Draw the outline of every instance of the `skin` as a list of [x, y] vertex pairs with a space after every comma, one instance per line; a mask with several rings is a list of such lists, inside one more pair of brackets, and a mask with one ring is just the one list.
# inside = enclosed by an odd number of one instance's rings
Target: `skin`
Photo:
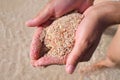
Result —
[[[105, 59], [109, 59], [111, 61], [111, 65], [109, 64], [108, 63], [109, 66], [107, 67], [120, 66], [120, 36], [119, 38], [120, 34], [120, 29], [119, 27], [111, 43], [110, 44], [110, 45], [107, 52], [107, 58]], [[119, 26], [120, 28], [120, 25]], [[114, 48], [113, 49], [113, 47], [114, 47]], [[104, 62], [104, 61], [103, 60], [103, 62]], [[113, 63], [113, 64], [112, 65], [112, 63]], [[107, 66], [107, 65], [106, 64], [106, 66]]]
[[[48, 5], [43, 9], [42, 13], [40, 13], [37, 17], [32, 20], [29, 21], [25, 24], [28, 26], [40, 26], [39, 27], [38, 30], [36, 32], [31, 45], [31, 49], [30, 54], [32, 65], [37, 66], [44, 66], [49, 65], [55, 63], [62, 63], [57, 59], [42, 57], [38, 56], [42, 53], [39, 53], [40, 49], [40, 42], [38, 38], [39, 37], [42, 30], [42, 26], [43, 22], [44, 24], [50, 20], [52, 16], [57, 18], [66, 13], [73, 10], [79, 10], [79, 12], [83, 12], [84, 11], [83, 15], [85, 16], [79, 25], [78, 28], [76, 32], [75, 41], [75, 45], [73, 49], [69, 55], [65, 58], [64, 63], [65, 65], [66, 63], [66, 72], [71, 73], [73, 73], [78, 62], [87, 61], [90, 59], [98, 44], [100, 40], [102, 34], [107, 27], [114, 24], [119, 24], [120, 22], [120, 12], [119, 8], [120, 6], [120, 2], [111, 1], [107, 2], [100, 3], [96, 5], [90, 7], [88, 6], [92, 5], [91, 1], [85, 0], [84, 1], [80, 0], [72, 1], [74, 0], [68, 0], [68, 5], [66, 2], [65, 4], [63, 0], [57, 1], [59, 2], [57, 3], [56, 0], [52, 0]], [[105, 62], [106, 61], [109, 64], [113, 63], [113, 58], [114, 59], [116, 60], [116, 57], [120, 58], [118, 56], [120, 51], [117, 52], [115, 57], [109, 57], [114, 55], [114, 53], [107, 53], [109, 54], [106, 59], [105, 61], [103, 60], [103, 62], [101, 61], [102, 63]], [[118, 40], [118, 42], [116, 41], [115, 40], [111, 47], [114, 48], [116, 47], [113, 47], [117, 45], [120, 40]], [[61, 10], [59, 6], [60, 4], [60, 1], [62, 5], [62, 1], [63, 1], [63, 6]], [[74, 3], [77, 1], [76, 5], [80, 5], [75, 7], [73, 4], [74, 1]], [[47, 6], [52, 6], [51, 7], [51, 9], [49, 9], [48, 8]], [[49, 12], [53, 12], [51, 11], [53, 10], [54, 13], [49, 13]], [[47, 12], [47, 9], [49, 10], [52, 10]], [[54, 6], [56, 5], [55, 4], [59, 4], [59, 5]], [[115, 60], [114, 63], [117, 62]], [[53, 4], [53, 6], [50, 5]], [[71, 4], [69, 3], [72, 2]], [[58, 13], [57, 12], [58, 9]], [[59, 13], [59, 15], [57, 14]], [[98, 63], [100, 63], [99, 61]], [[78, 3], [79, 1], [79, 4]], [[116, 49], [113, 49], [114, 50]], [[63, 59], [62, 60], [63, 62]]]
[[45, 24], [48, 22], [49, 22], [49, 20], [56, 18], [58, 18], [63, 15], [73, 10], [77, 10], [81, 13], [85, 11], [87, 8], [93, 4], [93, 0], [65, 0], [67, 1], [61, 0], [50, 0], [50, 2], [43, 8], [44, 9], [39, 12], [41, 13], [38, 13], [38, 14], [35, 18], [28, 21], [26, 23], [27, 26], [31, 27], [40, 26], [38, 25], [42, 26], [40, 25]]
[[[120, 36], [119, 38], [120, 34], [120, 29], [119, 27], [116, 33], [109, 46], [107, 51], [107, 55], [106, 58], [100, 61], [95, 63], [95, 64], [88, 66], [80, 70], [81, 73], [83, 74], [87, 74], [89, 72], [94, 72], [94, 71], [106, 68], [116, 67], [120, 67], [120, 48], [119, 50], [120, 46]], [[119, 26], [120, 28], [120, 25]]]

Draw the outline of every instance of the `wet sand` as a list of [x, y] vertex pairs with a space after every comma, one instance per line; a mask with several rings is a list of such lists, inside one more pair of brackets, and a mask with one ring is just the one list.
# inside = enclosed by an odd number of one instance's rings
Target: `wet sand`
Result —
[[[56, 65], [50, 66], [44, 69], [42, 68], [35, 68], [30, 65], [29, 56], [29, 48], [33, 33], [34, 33], [35, 28], [29, 28], [24, 25], [24, 22], [29, 19], [36, 15], [45, 4], [48, 1], [46, 0], [0, 0], [0, 80], [81, 80], [79, 79], [83, 76], [80, 74], [79, 73], [79, 69], [91, 64], [104, 58], [105, 56], [105, 52], [107, 48], [107, 47], [111, 40], [115, 32], [115, 29], [109, 29], [109, 30], [105, 32], [99, 45], [92, 58], [89, 62], [79, 63], [79, 64], [74, 74], [72, 75], [70, 75], [66, 74], [64, 67], [66, 66], [58, 66]], [[99, 71], [96, 73], [91, 74], [90, 76], [86, 76], [83, 80], [119, 80], [120, 78], [120, 70], [116, 68], [112, 68], [114, 69], [107, 69]]]

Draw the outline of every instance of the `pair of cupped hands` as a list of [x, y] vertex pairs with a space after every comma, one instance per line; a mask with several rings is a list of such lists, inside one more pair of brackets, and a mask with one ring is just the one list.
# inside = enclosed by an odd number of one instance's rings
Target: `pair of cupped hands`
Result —
[[76, 10], [80, 13], [82, 13], [84, 17], [78, 27], [77, 32], [76, 30], [75, 43], [73, 49], [69, 55], [67, 56], [65, 61], [64, 64], [66, 64], [66, 72], [69, 73], [73, 73], [75, 69], [76, 65], [77, 67], [78, 62], [81, 62], [90, 60], [90, 59], [98, 44], [100, 40], [101, 36], [103, 32], [106, 28], [109, 24], [110, 26], [109, 20], [107, 20], [107, 16], [108, 17], [106, 14], [110, 13], [112, 8], [111, 4], [113, 3], [111, 2], [105, 2], [94, 5], [93, 6], [93, 1], [95, 0], [51, 0], [40, 12], [36, 17], [26, 22], [26, 25], [30, 27], [34, 27], [37, 26], [37, 29], [34, 36], [31, 44], [30, 55], [31, 63], [32, 65], [37, 67], [42, 66], [47, 66], [53, 64], [62, 64], [61, 61], [57, 61], [57, 59], [54, 59], [50, 57], [40, 57], [41, 54], [40, 51], [41, 48], [39, 47], [41, 46], [40, 41], [40, 35], [42, 31], [43, 27], [43, 25], [47, 25], [51, 19], [59, 18], [60, 17], [74, 10]]

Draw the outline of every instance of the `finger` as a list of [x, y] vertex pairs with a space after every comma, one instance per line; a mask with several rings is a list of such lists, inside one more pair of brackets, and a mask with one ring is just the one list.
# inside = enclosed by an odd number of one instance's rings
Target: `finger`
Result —
[[33, 66], [38, 67], [42, 66], [55, 65], [55, 64], [60, 65], [65, 64], [66, 60], [66, 56], [60, 58], [56, 57], [49, 56], [45, 56], [41, 58], [40, 59], [33, 62]]
[[41, 11], [40, 12], [37, 17], [36, 17], [33, 19], [26, 22], [26, 25], [30, 27], [33, 27], [38, 26], [42, 24], [48, 20], [53, 14], [53, 10], [52, 5], [51, 7], [49, 3], [45, 8]]
[[37, 60], [40, 56], [40, 52], [42, 44], [40, 40], [40, 36], [41, 38], [40, 34], [42, 33], [42, 27], [38, 27], [33, 37], [30, 48], [30, 59], [33, 60]]
[[[85, 50], [86, 52], [87, 47], [87, 43], [86, 42], [80, 43], [76, 42], [74, 47], [72, 51], [69, 55], [67, 59], [66, 66], [66, 72], [70, 74], [72, 74], [73, 73], [78, 62], [80, 57], [84, 52]], [[79, 42], [81, 42], [80, 40]]]

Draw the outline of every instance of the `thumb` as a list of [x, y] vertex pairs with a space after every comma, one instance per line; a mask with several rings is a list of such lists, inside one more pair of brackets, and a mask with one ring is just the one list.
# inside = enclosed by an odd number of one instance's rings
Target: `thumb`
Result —
[[83, 41], [79, 41], [77, 42], [76, 42], [74, 47], [70, 54], [69, 55], [66, 62], [66, 72], [70, 74], [72, 74], [74, 71], [78, 62], [80, 61], [78, 60], [82, 60], [82, 55], [84, 51], [85, 51], [87, 46], [86, 47], [87, 44]]

